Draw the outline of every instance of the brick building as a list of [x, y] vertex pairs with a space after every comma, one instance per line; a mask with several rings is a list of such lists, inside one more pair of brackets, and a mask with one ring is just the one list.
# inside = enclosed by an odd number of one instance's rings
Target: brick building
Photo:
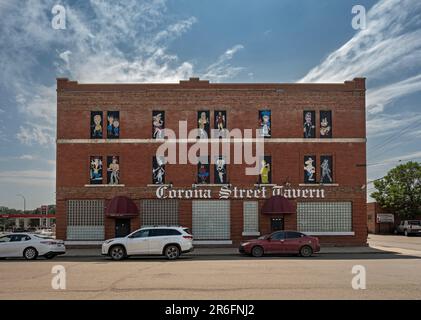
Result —
[[[365, 78], [358, 78], [338, 84], [216, 84], [194, 78], [174, 84], [82, 84], [62, 78], [57, 80], [57, 230], [57, 237], [71, 241], [95, 242], [125, 234], [144, 225], [177, 224], [189, 227], [197, 243], [237, 245], [239, 241], [280, 229], [295, 229], [319, 236], [321, 243], [343, 245], [365, 245], [367, 235], [366, 180]], [[250, 165], [230, 163], [225, 157], [198, 156], [198, 164], [164, 163], [162, 157], [156, 156], [156, 151], [163, 143], [162, 136], [169, 128], [178, 133], [180, 120], [186, 121], [187, 131], [198, 129], [197, 137], [185, 139], [175, 138], [178, 155], [183, 154], [198, 140], [208, 141], [202, 133], [211, 134], [211, 140], [228, 140], [230, 152], [235, 148], [226, 135], [232, 129], [257, 129], [250, 141], [256, 142], [256, 136], [264, 139], [264, 155], [258, 159], [259, 170], [257, 175], [246, 175], [245, 170]], [[269, 212], [262, 209], [271, 206], [271, 200], [286, 202], [293, 210]], [[122, 195], [133, 209], [114, 213], [109, 210]], [[246, 190], [237, 197], [219, 199], [221, 188], [232, 191], [236, 188]], [[187, 197], [159, 198], [158, 189], [169, 195], [186, 191]], [[275, 190], [281, 190], [282, 197], [270, 197]], [[194, 195], [209, 192], [210, 198]], [[265, 198], [255, 196], [266, 189]], [[210, 129], [220, 135], [215, 138]], [[120, 207], [128, 208], [123, 202]]]

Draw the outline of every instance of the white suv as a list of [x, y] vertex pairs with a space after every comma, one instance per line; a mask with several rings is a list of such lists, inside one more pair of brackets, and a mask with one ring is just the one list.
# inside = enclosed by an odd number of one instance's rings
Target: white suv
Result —
[[193, 236], [189, 233], [189, 229], [182, 227], [161, 226], [155, 227], [145, 227], [133, 232], [126, 237], [110, 239], [105, 241], [102, 246], [102, 255], [110, 256], [114, 260], [121, 260], [133, 255], [163, 255], [172, 260], [177, 259], [181, 254], [193, 251]]

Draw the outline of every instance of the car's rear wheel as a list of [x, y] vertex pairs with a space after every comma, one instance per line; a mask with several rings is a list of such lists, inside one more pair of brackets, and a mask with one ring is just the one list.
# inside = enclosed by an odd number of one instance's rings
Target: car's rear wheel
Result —
[[264, 253], [264, 251], [262, 247], [260, 246], [256, 246], [252, 248], [251, 253], [253, 257], [262, 257]]
[[303, 257], [308, 257], [312, 256], [313, 252], [313, 249], [309, 246], [304, 246], [300, 248], [300, 255]]
[[38, 253], [36, 249], [32, 247], [28, 247], [30, 248], [26, 248], [23, 253], [23, 257], [27, 260], [34, 260], [38, 257]]
[[168, 245], [164, 250], [164, 254], [169, 260], [173, 260], [177, 259], [180, 255], [180, 249], [175, 245]]
[[117, 246], [114, 246], [110, 249], [109, 254], [112, 259], [118, 261], [124, 259], [126, 256], [126, 252], [124, 247], [120, 245], [115, 245]]

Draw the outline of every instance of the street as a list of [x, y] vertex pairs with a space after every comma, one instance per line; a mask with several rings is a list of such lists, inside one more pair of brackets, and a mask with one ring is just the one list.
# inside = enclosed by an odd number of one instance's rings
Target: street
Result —
[[[173, 262], [157, 257], [147, 257], [133, 258], [120, 262], [114, 262], [102, 257], [59, 257], [53, 260], [40, 259], [33, 262], [15, 259], [0, 262], [0, 299], [421, 299], [421, 237], [379, 236], [370, 235], [370, 243], [381, 248], [392, 247], [391, 252], [375, 253], [352, 253], [318, 254], [311, 258], [304, 258], [289, 256], [264, 257], [259, 259], [237, 255], [205, 256], [185, 256]], [[366, 268], [366, 290], [353, 290], [351, 283], [353, 276], [352, 269], [356, 264]], [[54, 290], [51, 285], [53, 277], [52, 268], [57, 265], [64, 266], [66, 273], [66, 290]]]

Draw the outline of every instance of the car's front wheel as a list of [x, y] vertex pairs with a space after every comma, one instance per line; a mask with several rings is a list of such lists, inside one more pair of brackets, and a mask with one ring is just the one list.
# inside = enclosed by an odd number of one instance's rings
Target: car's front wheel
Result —
[[120, 245], [115, 245], [117, 246], [114, 246], [110, 249], [109, 254], [112, 259], [118, 261], [124, 259], [126, 256], [126, 252], [124, 247]]
[[38, 254], [37, 250], [35, 248], [31, 247], [27, 248], [26, 248], [23, 253], [23, 257], [27, 260], [35, 260], [37, 258]]
[[260, 246], [256, 246], [252, 248], [251, 253], [253, 257], [262, 257], [264, 253], [264, 251], [262, 247]]
[[313, 249], [309, 246], [305, 246], [301, 247], [300, 251], [300, 255], [303, 257], [308, 257], [312, 256], [313, 252]]
[[170, 245], [166, 247], [164, 251], [164, 255], [170, 260], [174, 260], [178, 258], [180, 254], [180, 249], [175, 245]]

